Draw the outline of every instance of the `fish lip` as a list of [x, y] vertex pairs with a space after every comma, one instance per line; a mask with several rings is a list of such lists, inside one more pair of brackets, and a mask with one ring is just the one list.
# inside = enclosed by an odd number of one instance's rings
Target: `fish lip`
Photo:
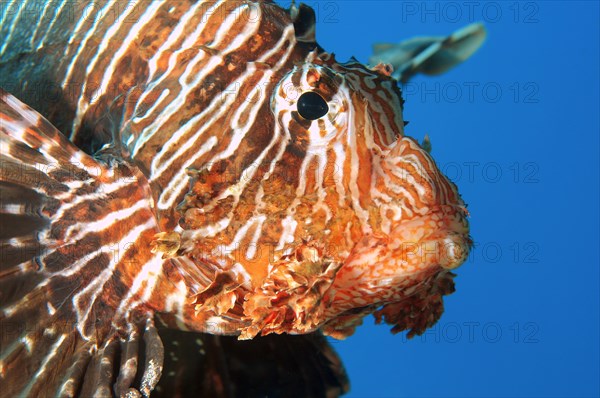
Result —
[[438, 206], [425, 214], [397, 221], [388, 233], [382, 231], [365, 233], [356, 243], [344, 260], [337, 277], [336, 284], [349, 288], [359, 278], [366, 277], [370, 282], [380, 279], [399, 281], [412, 275], [437, 269], [454, 269], [465, 262], [472, 244], [469, 234], [468, 214], [462, 204]]
[[[469, 214], [463, 203], [449, 205], [440, 205], [425, 214], [400, 221], [397, 225], [393, 226], [388, 236], [392, 241], [391, 247], [397, 246], [398, 242], [407, 250], [422, 256], [422, 263], [432, 267], [436, 265], [449, 270], [456, 269], [466, 261], [473, 244], [471, 237], [468, 219]], [[437, 257], [437, 261], [428, 260], [427, 255]]]

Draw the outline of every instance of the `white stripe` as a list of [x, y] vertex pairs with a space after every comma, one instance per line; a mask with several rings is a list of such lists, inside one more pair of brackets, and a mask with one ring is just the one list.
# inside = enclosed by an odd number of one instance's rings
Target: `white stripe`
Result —
[[48, 354], [44, 359], [41, 364], [37, 372], [32, 376], [30, 381], [26, 387], [19, 395], [24, 397], [28, 396], [31, 390], [39, 380], [40, 376], [44, 374], [49, 363], [55, 357], [66, 338], [67, 334], [62, 334], [52, 346]]
[[22, 205], [16, 204], [9, 204], [3, 205], [2, 205], [1, 201], [0, 204], [2, 211], [1, 213], [6, 214], [12, 214], [17, 215], [24, 214], [24, 209]]
[[[109, 267], [103, 270], [100, 274], [90, 281], [86, 287], [73, 296], [72, 300], [77, 319], [77, 329], [82, 337], [88, 341], [94, 336], [86, 335], [84, 327], [89, 317], [97, 299], [105, 285], [114, 273], [117, 267], [120, 263], [120, 259], [130, 250], [125, 250], [125, 253], [121, 254], [120, 258], [115, 258], [113, 250], [107, 252], [109, 259]], [[157, 228], [154, 219], [150, 219], [144, 224], [136, 227], [130, 230], [127, 235], [120, 240], [117, 245], [120, 252], [123, 247], [129, 249], [131, 242], [136, 242], [142, 233], [148, 229]], [[81, 307], [80, 298], [88, 296], [89, 291], [90, 301], [87, 307]]]
[[[87, 49], [87, 43], [90, 38], [97, 34], [96, 29], [98, 25], [103, 19], [98, 16], [94, 20], [93, 24], [87, 31], [83, 39], [77, 43], [77, 50], [74, 56], [70, 56], [70, 62], [67, 68], [65, 76], [61, 84], [61, 85], [64, 90], [79, 56]], [[76, 25], [74, 30], [71, 34], [65, 51], [67, 55], [71, 45], [74, 41], [84, 23], [88, 21], [89, 16], [82, 12], [82, 14]], [[106, 15], [108, 10], [114, 3], [110, 0], [101, 11], [99, 15]], [[69, 59], [67, 56], [63, 60]]]
[[[44, 18], [48, 9], [49, 5], [53, 3], [52, 1], [46, 1], [41, 15], [39, 21], [38, 20], [34, 31], [31, 35], [30, 44], [28, 48], [33, 49], [36, 36], [40, 27], [41, 26], [46, 24], [43, 24]], [[0, 24], [1, 26], [1, 21]]]
[[336, 186], [336, 191], [339, 196], [338, 202], [338, 206], [343, 207], [345, 206], [345, 199], [347, 195], [345, 187], [343, 183], [344, 170], [346, 159], [346, 153], [344, 148], [344, 144], [340, 142], [336, 142], [333, 146], [333, 149], [336, 156], [336, 163], [339, 168], [339, 172], [334, 173], [334, 177]]
[[[69, 277], [77, 273], [86, 266], [88, 262], [92, 260], [103, 253], [103, 247], [102, 247], [94, 251], [84, 254], [80, 259], [66, 267], [56, 272], [48, 273], [49, 277], [37, 286], [42, 287], [50, 283], [55, 276], [62, 277]], [[42, 262], [48, 256], [55, 252], [51, 252], [46, 255], [42, 257]]]
[[12, 342], [7, 348], [6, 343], [7, 342], [3, 342], [4, 345], [0, 351], [0, 377], [4, 377], [4, 363], [7, 358], [19, 347], [24, 345], [22, 338], [21, 339], [17, 339]]
[[[162, 90], [159, 96], [156, 100], [154, 104], [144, 112], [144, 114], [135, 115], [132, 119], [133, 123], [138, 123], [150, 115], [152, 115], [157, 108], [162, 105], [162, 101], [170, 94], [170, 90], [169, 89], [165, 89], [163, 90]], [[135, 138], [133, 135], [129, 137], [133, 139]]]
[[3, 39], [4, 43], [3, 44], [1, 48], [0, 46], [0, 56], [2, 56], [12, 38], [12, 35], [16, 26], [17, 26], [17, 22], [20, 18], [21, 17], [21, 13], [25, 7], [23, 3], [18, 9], [18, 11], [11, 23], [11, 25], [7, 34]]
[[6, 3], [2, 4], [2, 7], [0, 7], [0, 10], [5, 11], [0, 14], [0, 26], [2, 26], [4, 22], [4, 21], [9, 14], [8, 12], [16, 1], [17, 0], [8, 0]]
[[[83, 195], [75, 195], [71, 192], [73, 200], [61, 206], [52, 218], [55, 220], [61, 219], [65, 212], [82, 203], [88, 201], [94, 201], [100, 199], [107, 198], [112, 193], [131, 184], [135, 184], [138, 182], [125, 179], [118, 179], [120, 180], [105, 184], [98, 184], [97, 191]], [[85, 183], [91, 183], [94, 179], [90, 179]]]
[[[103, 231], [112, 227], [118, 222], [129, 218], [140, 210], [150, 210], [148, 200], [144, 198], [133, 204], [130, 207], [111, 212], [101, 219], [88, 222], [77, 222], [69, 226], [65, 232], [63, 239], [66, 241], [75, 242], [79, 241], [89, 234], [94, 234]], [[74, 236], [72, 236], [74, 232], [78, 233]]]
[[[63, 7], [67, 4], [73, 5], [73, 3], [68, 1], [62, 1], [59, 7], [54, 15], [52, 19], [52, 21], [47, 28], [45, 33], [43, 37], [41, 39], [36, 49], [36, 51], [40, 50], [43, 46], [48, 36], [49, 32], [51, 32], [55, 23], [59, 18], [59, 16], [62, 11]], [[54, 4], [51, 0], [47, 2], [50, 3]]]
[[184, 281], [180, 281], [176, 286], [176, 290], [168, 295], [165, 300], [165, 311], [168, 313], [175, 313], [175, 318], [176, 324], [179, 330], [187, 331], [188, 329], [185, 324], [185, 319], [184, 308], [187, 304], [188, 299], [189, 295]]
[[187, 175], [187, 168], [195, 161], [202, 156], [207, 153], [216, 145], [218, 141], [216, 137], [212, 136], [207, 141], [194, 155], [187, 159], [180, 169], [184, 172], [180, 172], [171, 179], [161, 194], [156, 207], [161, 210], [171, 209], [177, 199], [182, 186], [187, 186], [189, 179]]
[[[117, 33], [123, 23], [129, 15], [137, 7], [128, 7], [127, 13], [121, 16], [117, 19], [118, 23], [113, 24], [106, 32], [102, 39], [94, 56], [88, 65], [85, 72], [85, 76], [90, 76], [98, 61], [107, 49], [109, 43]], [[85, 93], [87, 86], [87, 81], [85, 81], [81, 90], [77, 106], [77, 111], [72, 125], [71, 138], [72, 139], [76, 133], [81, 122], [82, 118], [90, 104], [85, 101]]]
[[125, 53], [136, 38], [147, 24], [152, 21], [152, 18], [164, 3], [157, 1], [153, 2], [150, 2], [151, 6], [147, 7], [144, 13], [134, 25], [129, 30], [128, 34], [115, 54], [111, 56], [111, 62], [105, 70], [100, 87], [96, 90], [92, 96], [91, 101], [92, 104], [96, 102], [100, 96], [105, 93], [109, 83], [114, 74], [115, 67], [121, 60]]
[[251, 260], [254, 256], [256, 248], [255, 246], [263, 223], [266, 219], [266, 216], [263, 215], [259, 216], [255, 216], [248, 219], [244, 225], [238, 229], [232, 241], [229, 245], [219, 245], [215, 248], [219, 255], [229, 256], [230, 255], [235, 255], [234, 253], [242, 249], [242, 242], [248, 233], [248, 232], [254, 225], [255, 229], [253, 239], [247, 250], [246, 259]]
[[[179, 19], [177, 24], [168, 37], [154, 54], [148, 62], [148, 66], [149, 72], [147, 82], [148, 85], [154, 78], [158, 67], [158, 61], [164, 52], [172, 46], [182, 35], [187, 25], [194, 16], [197, 10], [201, 5], [205, 5], [203, 1], [198, 1]], [[142, 101], [144, 97], [140, 97], [140, 102]], [[193, 38], [199, 37], [197, 35]]]
[[[360, 168], [360, 157], [359, 159], [356, 137], [357, 139], [357, 133], [355, 130], [355, 123], [349, 123], [348, 128], [348, 133], [346, 134], [348, 147], [350, 152], [350, 160], [351, 164], [350, 169], [350, 182], [349, 186], [352, 202], [352, 207], [360, 222], [363, 233], [367, 234], [372, 230], [368, 222], [369, 218], [369, 213], [360, 205], [360, 191], [358, 185], [358, 172]], [[355, 120], [355, 110], [353, 106], [349, 104], [348, 114], [349, 120]]]
[[[165, 260], [162, 259], [162, 254], [157, 252], [149, 261], [144, 264], [138, 272], [129, 289], [126, 296], [122, 298], [113, 318], [116, 320], [121, 319], [124, 312], [128, 313], [132, 310], [136, 308], [136, 304], [146, 302], [150, 299], [160, 277], [163, 276], [162, 269]], [[141, 290], [144, 282], [146, 283], [146, 287], [143, 297], [135, 303], [131, 303], [132, 298]], [[115, 326], [117, 325], [113, 322]]]
[[278, 245], [277, 244], [276, 250], [282, 250], [285, 246], [285, 244], [290, 243], [290, 244], [294, 242], [295, 233], [298, 223], [292, 216], [288, 214], [285, 219], [283, 219], [281, 223], [283, 228]]

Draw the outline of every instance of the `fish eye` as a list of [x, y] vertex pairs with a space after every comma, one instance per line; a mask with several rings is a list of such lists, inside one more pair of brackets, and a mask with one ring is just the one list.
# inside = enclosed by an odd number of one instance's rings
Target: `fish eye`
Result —
[[317, 93], [313, 91], [307, 91], [302, 94], [299, 98], [297, 102], [297, 110], [300, 115], [304, 118], [310, 120], [315, 120], [320, 118], [326, 115], [329, 111], [329, 107], [327, 103], [323, 97]]

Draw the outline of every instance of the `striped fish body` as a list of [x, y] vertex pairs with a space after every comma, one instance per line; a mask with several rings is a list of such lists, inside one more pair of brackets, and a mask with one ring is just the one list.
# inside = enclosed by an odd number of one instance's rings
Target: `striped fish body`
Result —
[[[160, 374], [163, 351], [153, 323], [155, 316], [170, 327], [250, 338], [259, 334], [323, 332], [343, 339], [370, 313], [402, 330], [421, 333], [439, 318], [443, 309], [441, 296], [452, 292], [452, 270], [465, 260], [470, 244], [465, 207], [454, 185], [441, 174], [429, 154], [403, 133], [402, 102], [397, 83], [379, 68], [372, 70], [355, 61], [341, 64], [315, 44], [313, 11], [304, 5], [285, 11], [273, 3], [248, 1], [110, 2], [51, 3], [27, 2], [0, 9], [0, 84], [14, 95], [2, 94], [2, 169], [3, 221], [14, 221], [14, 228], [3, 230], [3, 250], [14, 258], [1, 264], [0, 282], [6, 286], [0, 299], [2, 324], [30, 320], [32, 328], [2, 336], [0, 380], [9, 393], [35, 396], [44, 385], [68, 395], [136, 391], [148, 396]], [[25, 363], [32, 378], [17, 377], [18, 368]], [[84, 151], [78, 150], [59, 134], [59, 129]], [[143, 355], [139, 353], [139, 339], [145, 340]], [[42, 117], [15, 97], [41, 111]]]

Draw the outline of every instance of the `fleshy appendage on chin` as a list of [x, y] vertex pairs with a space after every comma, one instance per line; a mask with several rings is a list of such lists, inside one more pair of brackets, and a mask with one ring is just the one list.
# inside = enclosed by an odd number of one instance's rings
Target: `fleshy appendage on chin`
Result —
[[295, 251], [289, 255], [283, 257], [274, 264], [263, 284], [247, 296], [244, 305], [244, 312], [250, 325], [241, 332], [240, 339], [249, 339], [259, 334], [279, 333], [302, 334], [309, 333], [318, 329], [327, 318], [325, 314], [331, 299], [326, 299], [326, 293], [330, 289], [342, 264], [334, 260], [320, 243], [316, 241], [305, 241], [297, 247]]

